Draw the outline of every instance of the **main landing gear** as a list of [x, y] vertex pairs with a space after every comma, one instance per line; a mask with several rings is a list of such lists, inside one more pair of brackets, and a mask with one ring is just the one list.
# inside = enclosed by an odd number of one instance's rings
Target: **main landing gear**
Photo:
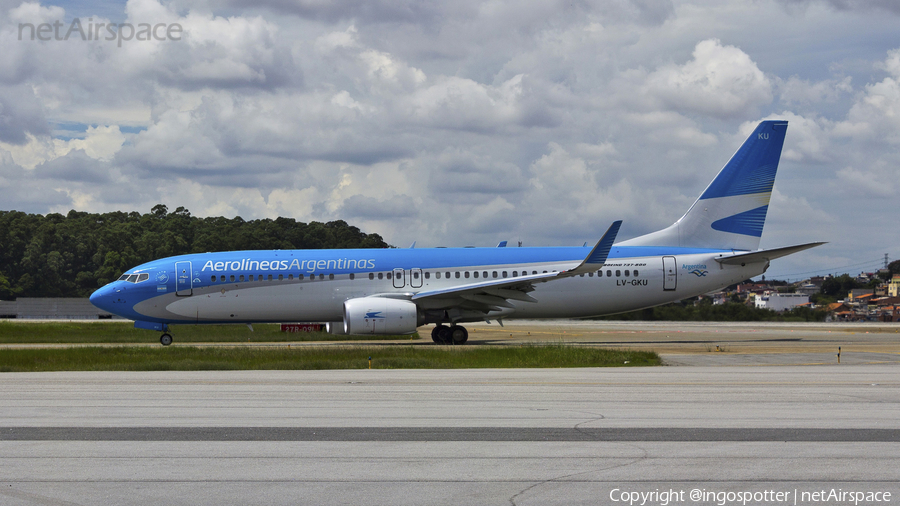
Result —
[[160, 337], [160, 341], [163, 346], [167, 346], [171, 345], [173, 341], [173, 337], [169, 334], [165, 333]]
[[432, 338], [435, 343], [442, 344], [447, 344], [460, 345], [466, 343], [468, 339], [468, 333], [465, 327], [456, 325], [448, 326], [441, 324], [435, 327], [432, 331]]

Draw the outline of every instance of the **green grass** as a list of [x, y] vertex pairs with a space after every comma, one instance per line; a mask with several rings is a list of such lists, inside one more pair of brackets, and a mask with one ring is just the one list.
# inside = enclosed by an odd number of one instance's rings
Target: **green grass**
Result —
[[[158, 343], [161, 332], [137, 329], [130, 322], [0, 322], [0, 344], [46, 344], [50, 343], [109, 344]], [[309, 333], [298, 333], [280, 332], [280, 324], [255, 324], [253, 333], [245, 324], [234, 325], [170, 325], [170, 331], [176, 343], [233, 342], [280, 342], [357, 340], [418, 339], [418, 334], [398, 336], [345, 336], [329, 334], [325, 332]]]
[[559, 344], [491, 347], [483, 346], [450, 347], [446, 346], [338, 346], [316, 347], [305, 346], [289, 347], [197, 347], [189, 346], [157, 347], [133, 346], [19, 349], [0, 349], [0, 372], [77, 371], [147, 371], [256, 370], [364, 369], [369, 367], [369, 356], [372, 360], [372, 369], [539, 368], [634, 366], [660, 365], [657, 353], [614, 350]]

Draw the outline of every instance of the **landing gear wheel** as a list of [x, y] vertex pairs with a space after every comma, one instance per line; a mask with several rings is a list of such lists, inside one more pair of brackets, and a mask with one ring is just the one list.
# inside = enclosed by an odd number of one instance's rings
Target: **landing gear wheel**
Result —
[[161, 336], [160, 341], [163, 346], [168, 346], [172, 344], [173, 340], [172, 336], [170, 334], [166, 333]]
[[450, 344], [451, 336], [451, 328], [447, 326], [443, 325], [438, 325], [432, 332], [432, 337], [435, 343], [440, 344]]
[[468, 338], [468, 334], [467, 329], [461, 326], [454, 326], [450, 328], [451, 338], [451, 344], [456, 344], [460, 345], [466, 343]]
[[441, 343], [440, 334], [441, 330], [447, 327], [443, 325], [438, 325], [432, 330], [431, 335], [432, 338], [435, 343]]

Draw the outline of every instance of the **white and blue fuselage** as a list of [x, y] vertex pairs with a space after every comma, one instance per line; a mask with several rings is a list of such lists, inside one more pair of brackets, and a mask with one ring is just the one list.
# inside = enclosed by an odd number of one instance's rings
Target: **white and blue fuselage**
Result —
[[[351, 334], [411, 333], [421, 324], [436, 323], [432, 336], [437, 342], [465, 343], [468, 333], [459, 323], [514, 318], [580, 318], [626, 312], [704, 294], [764, 273], [772, 259], [821, 244], [813, 243], [757, 252], [788, 123], [781, 121], [762, 121], [686, 213], [668, 228], [616, 244], [615, 239], [621, 222], [615, 222], [594, 247], [379, 249], [240, 251], [192, 254], [167, 258], [140, 265], [94, 293], [90, 301], [109, 312], [134, 320], [136, 327], [166, 331], [170, 323], [328, 322], [331, 332]], [[163, 334], [162, 344], [171, 344], [171, 336]]]
[[[387, 294], [403, 296], [505, 279], [511, 282], [522, 276], [566, 271], [577, 266], [590, 251], [590, 247], [550, 247], [542, 248], [462, 248], [245, 251], [183, 255], [144, 264], [96, 292], [91, 299], [97, 305], [135, 321], [167, 323], [324, 322], [342, 321], [344, 300]], [[723, 265], [714, 260], [735, 252], [709, 249], [613, 246], [603, 267], [564, 279], [534, 283], [534, 290], [528, 293], [536, 302], [511, 300], [516, 309], [504, 318], [577, 318], [630, 311], [702, 294], [758, 275], [766, 270], [766, 260], [747, 265]], [[455, 297], [435, 297], [419, 303], [425, 310], [452, 309]], [[469, 317], [462, 320], [477, 320], [485, 318]]]

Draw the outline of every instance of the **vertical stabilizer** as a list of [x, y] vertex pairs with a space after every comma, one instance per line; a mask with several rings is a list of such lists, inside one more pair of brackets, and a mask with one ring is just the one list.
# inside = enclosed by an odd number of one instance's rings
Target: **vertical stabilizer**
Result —
[[787, 128], [787, 121], [770, 120], [761, 122], [692, 206], [685, 215], [668, 228], [620, 243], [620, 245], [645, 246], [669, 246], [748, 250], [756, 250], [759, 245]]

